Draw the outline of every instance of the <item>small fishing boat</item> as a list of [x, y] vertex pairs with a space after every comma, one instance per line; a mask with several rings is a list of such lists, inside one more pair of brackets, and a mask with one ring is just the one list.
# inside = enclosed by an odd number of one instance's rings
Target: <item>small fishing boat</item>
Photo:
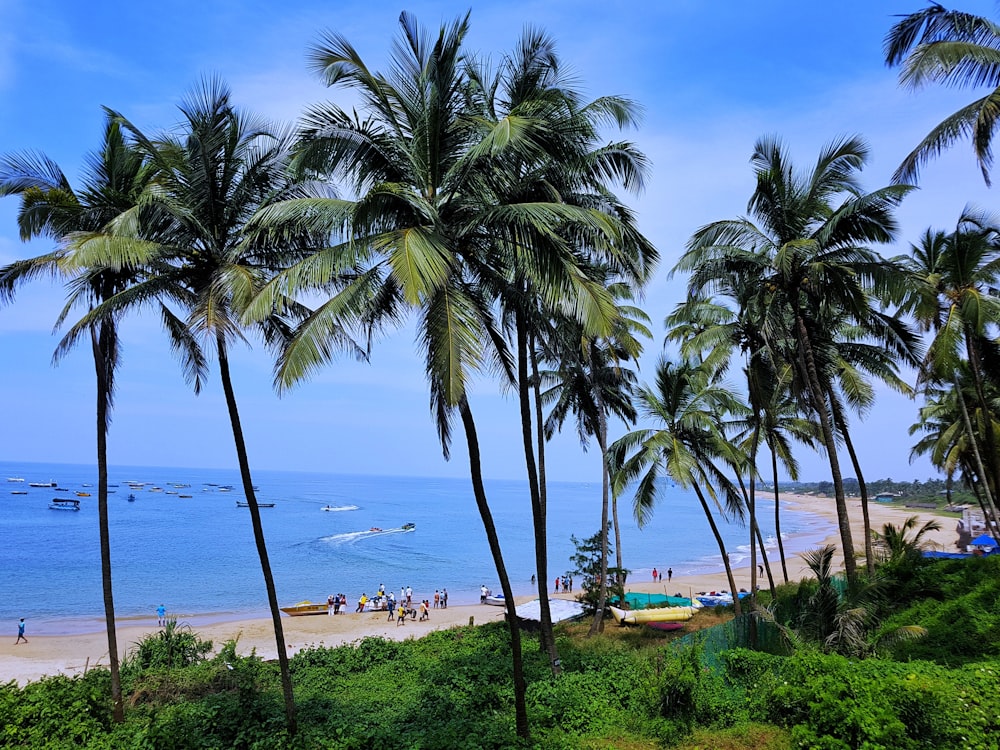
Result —
[[20, 490], [11, 491], [12, 496], [13, 495], [26, 495], [29, 493], [26, 491]]
[[8, 477], [7, 480], [9, 482], [13, 482], [22, 483], [25, 481], [23, 477]]
[[485, 603], [490, 605], [499, 606], [506, 606], [506, 601], [502, 592], [497, 594], [491, 594], [486, 597]]
[[80, 511], [80, 501], [76, 499], [57, 498], [53, 498], [49, 505], [49, 509], [58, 510]]
[[48, 482], [33, 482], [29, 483], [29, 487], [40, 488], [53, 488], [57, 487], [57, 483], [53, 481]]
[[308, 600], [299, 602], [295, 605], [287, 607], [280, 607], [281, 611], [291, 616], [320, 615], [325, 615], [328, 611], [328, 605], [325, 603], [314, 603]]
[[187, 494], [181, 494], [177, 496], [180, 498], [182, 498], [189, 499], [193, 497], [193, 495]]
[[131, 503], [131, 502], [135, 502], [136, 499], [134, 494], [130, 493], [128, 496], [127, 501]]
[[640, 624], [656, 622], [685, 622], [693, 617], [694, 607], [672, 607], [632, 610], [624, 610], [611, 606], [609, 608], [615, 620], [620, 624]]
[[92, 493], [86, 492], [76, 492], [75, 494], [79, 497], [90, 497]]
[[[266, 503], [258, 502], [257, 504], [258, 508], [271, 508], [275, 507], [275, 503]], [[243, 501], [236, 501], [236, 507], [250, 508], [250, 503]]]

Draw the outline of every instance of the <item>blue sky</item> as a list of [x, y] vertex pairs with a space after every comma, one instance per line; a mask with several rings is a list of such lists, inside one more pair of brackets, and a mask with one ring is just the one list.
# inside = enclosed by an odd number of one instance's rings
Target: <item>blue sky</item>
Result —
[[[305, 67], [305, 50], [325, 29], [342, 32], [374, 68], [382, 67], [404, 6], [432, 29], [472, 8], [470, 48], [495, 56], [512, 47], [526, 23], [543, 28], [558, 41], [560, 53], [591, 95], [617, 94], [633, 98], [646, 110], [641, 128], [629, 134], [653, 163], [646, 191], [633, 201], [643, 230], [661, 251], [662, 264], [642, 303], [653, 320], [655, 339], [649, 343], [640, 378], [650, 377], [663, 339], [662, 319], [683, 294], [684, 278], [666, 278], [692, 232], [708, 221], [742, 215], [753, 186], [748, 160], [754, 141], [763, 134], [779, 134], [799, 164], [810, 164], [823, 144], [846, 133], [866, 137], [874, 155], [862, 179], [869, 190], [887, 184], [896, 165], [941, 118], [974, 97], [974, 92], [902, 91], [883, 62], [880, 45], [895, 16], [923, 8], [920, 0], [824, 3], [772, 0], [753, 3], [688, 0], [654, 3], [572, 1], [447, 3], [291, 2], [277, 10], [273, 3], [161, 1], [83, 3], [54, 0], [0, 0], [0, 152], [40, 149], [57, 161], [75, 183], [84, 155], [99, 144], [103, 105], [119, 110], [148, 132], [175, 124], [177, 102], [205, 74], [217, 74], [228, 82], [238, 105], [290, 123], [308, 103], [341, 95], [323, 88]], [[427, 388], [410, 328], [382, 340], [368, 365], [343, 360], [279, 399], [271, 389], [271, 361], [260, 345], [234, 355], [235, 383], [252, 464], [260, 468], [376, 474], [466, 476], [463, 443], [457, 443], [450, 463], [443, 460], [428, 408]], [[4, 398], [0, 461], [94, 463], [94, 374], [88, 351], [80, 349], [52, 368], [53, 326], [64, 296], [60, 288], [42, 283], [22, 288], [14, 305], [0, 309], [0, 385]], [[186, 386], [155, 319], [133, 318], [122, 324], [125, 347], [109, 447], [113, 464], [206, 467], [235, 467], [232, 439], [218, 377], [196, 398]], [[962, 144], [924, 170], [919, 189], [900, 207], [901, 239], [884, 254], [900, 253], [928, 227], [949, 228], [967, 203], [991, 209], [996, 199], [984, 186], [968, 146]], [[882, 391], [877, 406], [854, 429], [867, 478], [925, 479], [935, 473], [923, 459], [910, 465], [907, 427], [916, 419], [916, 404]], [[514, 400], [486, 379], [475, 384], [471, 402], [478, 417], [486, 476], [515, 479], [524, 476]], [[549, 476], [558, 480], [598, 481], [596, 449], [582, 454], [575, 433], [569, 430], [549, 447]], [[0, 264], [49, 250], [48, 242], [20, 243], [16, 227], [17, 199], [0, 199]], [[804, 479], [819, 480], [830, 476], [824, 457], [800, 451]], [[997, 12], [994, 2], [969, 0], [957, 7], [986, 16]]]

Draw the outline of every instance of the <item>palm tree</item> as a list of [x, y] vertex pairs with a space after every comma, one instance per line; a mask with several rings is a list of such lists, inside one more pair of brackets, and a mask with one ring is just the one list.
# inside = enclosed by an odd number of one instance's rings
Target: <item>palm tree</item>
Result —
[[[155, 182], [142, 198], [148, 216], [136, 226], [121, 226], [111, 238], [131, 242], [151, 258], [143, 280], [95, 309], [95, 316], [146, 303], [157, 305], [174, 350], [180, 355], [185, 375], [198, 393], [207, 374], [208, 358], [204, 345], [215, 349], [244, 491], [248, 505], [274, 628], [289, 734], [297, 732], [296, 712], [280, 612], [231, 375], [229, 353], [231, 341], [243, 339], [241, 318], [247, 301], [291, 251], [282, 241], [264, 242], [247, 234], [247, 221], [266, 203], [288, 195], [288, 138], [268, 124], [233, 107], [228, 89], [220, 80], [205, 80], [180, 106], [184, 121], [177, 133], [150, 139], [120, 114], [113, 113], [157, 172]], [[78, 254], [85, 262], [106, 254], [106, 238], [97, 237], [79, 242]], [[288, 325], [273, 316], [261, 328], [266, 341], [278, 341]]]
[[[646, 166], [644, 157], [630, 143], [597, 144], [602, 124], [620, 128], [636, 123], [636, 106], [621, 97], [604, 97], [585, 103], [575, 82], [563, 73], [553, 42], [546, 34], [530, 29], [524, 33], [513, 54], [505, 55], [496, 74], [491, 75], [484, 64], [469, 68], [479, 118], [495, 127], [502, 124], [539, 123], [528, 148], [496, 160], [488, 172], [494, 191], [506, 201], [524, 204], [560, 203], [580, 209], [580, 215], [552, 242], [542, 235], [518, 238], [510, 256], [510, 272], [497, 291], [511, 329], [517, 360], [516, 386], [521, 417], [523, 446], [533, 518], [542, 643], [555, 675], [560, 670], [548, 606], [547, 539], [544, 475], [544, 440], [532, 441], [531, 383], [538, 383], [532, 368], [538, 338], [549, 328], [552, 277], [539, 276], [539, 270], [554, 264], [574, 263], [583, 274], [594, 275], [588, 264], [599, 263], [609, 266], [638, 285], [644, 280], [657, 253], [635, 227], [634, 217], [617, 200], [606, 183], [613, 178], [627, 187], [640, 188]], [[585, 228], [582, 217], [607, 223], [609, 239]], [[608, 327], [602, 316], [587, 315], [585, 327]], [[536, 414], [535, 433], [540, 439], [542, 414]], [[535, 388], [536, 410], [540, 396]]]
[[668, 476], [682, 488], [693, 489], [705, 514], [719, 549], [734, 598], [736, 614], [742, 611], [728, 555], [706, 495], [720, 508], [720, 494], [728, 515], [743, 518], [744, 510], [738, 489], [725, 473], [723, 466], [740, 463], [735, 447], [726, 439], [720, 414], [738, 411], [738, 404], [730, 391], [716, 382], [713, 368], [684, 361], [674, 363], [662, 358], [657, 367], [655, 388], [643, 387], [639, 395], [639, 410], [642, 415], [657, 422], [658, 427], [637, 429], [628, 433], [610, 446], [607, 455], [614, 493], [620, 494], [638, 480], [634, 496], [635, 517], [642, 527], [653, 511], [664, 478]]
[[751, 218], [719, 221], [699, 229], [688, 243], [688, 250], [676, 269], [693, 272], [688, 286], [694, 296], [710, 293], [721, 280], [737, 277], [754, 281], [762, 317], [761, 330], [774, 360], [793, 364], [793, 390], [816, 418], [829, 463], [835, 492], [839, 528], [849, 581], [855, 580], [856, 563], [838, 451], [836, 427], [831, 413], [829, 368], [834, 360], [826, 350], [832, 345], [826, 325], [831, 309], [874, 336], [883, 331], [875, 319], [872, 297], [883, 297], [897, 280], [890, 267], [868, 244], [891, 242], [897, 229], [892, 210], [909, 190], [908, 186], [894, 185], [864, 194], [856, 178], [867, 159], [868, 149], [859, 138], [843, 138], [823, 148], [814, 168], [802, 174], [793, 169], [779, 140], [765, 136], [756, 143], [752, 160], [758, 184], [747, 205]]
[[901, 309], [913, 315], [922, 329], [934, 333], [921, 368], [921, 380], [926, 384], [948, 382], [954, 386], [973, 456], [979, 465], [977, 470], [992, 514], [996, 517], [996, 500], [1000, 485], [1000, 456], [996, 455], [1000, 444], [991, 419], [984, 419], [982, 432], [973, 431], [963, 388], [958, 386], [965, 371], [973, 388], [973, 401], [984, 415], [992, 412], [986, 393], [988, 381], [996, 378], [992, 363], [997, 361], [996, 331], [1000, 315], [1000, 301], [993, 293], [1000, 277], [1000, 225], [993, 216], [967, 208], [961, 215], [954, 231], [950, 233], [926, 231], [919, 245], [911, 245], [912, 257], [906, 264], [910, 285]]
[[[120, 254], [105, 265], [81, 266], [73, 260], [72, 244], [77, 238], [103, 231], [110, 224], [135, 211], [141, 194], [153, 173], [141, 154], [124, 140], [119, 124], [108, 118], [101, 150], [89, 157], [81, 190], [75, 191], [58, 166], [42, 154], [14, 154], [0, 159], [0, 195], [18, 195], [22, 198], [18, 221], [22, 240], [44, 235], [53, 238], [60, 246], [52, 253], [11, 264], [0, 270], [0, 301], [12, 302], [17, 285], [43, 274], [57, 274], [69, 277], [70, 298], [59, 319], [63, 322], [73, 307], [81, 304], [91, 309], [131, 286], [136, 281], [136, 268]], [[98, 504], [102, 586], [108, 646], [113, 721], [125, 721], [116, 630], [110, 548], [108, 503], [107, 438], [119, 358], [118, 315], [107, 314], [73, 327], [59, 343], [53, 360], [59, 360], [83, 335], [90, 339], [96, 377], [96, 441], [98, 472]]]
[[[637, 359], [642, 349], [636, 334], [652, 337], [647, 328], [648, 318], [640, 309], [623, 304], [621, 320], [612, 336], [605, 338], [588, 337], [571, 321], [561, 321], [556, 327], [556, 335], [548, 340], [556, 345], [547, 354], [557, 369], [540, 373], [540, 381], [548, 386], [542, 395], [543, 401], [551, 407], [544, 424], [545, 436], [549, 440], [563, 425], [570, 414], [575, 415], [578, 436], [585, 451], [591, 436], [596, 438], [600, 450], [602, 469], [601, 554], [598, 601], [590, 634], [595, 634], [601, 627], [606, 602], [609, 560], [609, 520], [610, 478], [605, 458], [608, 448], [608, 417], [613, 416], [628, 424], [635, 424], [636, 412], [631, 397], [635, 382], [635, 374], [627, 367], [628, 361]], [[618, 299], [631, 300], [631, 289], [625, 284], [616, 284], [609, 287]], [[618, 556], [617, 569], [622, 571], [620, 530], [615, 512], [615, 549]]]
[[993, 163], [992, 140], [1000, 118], [1000, 26], [986, 18], [958, 11], [949, 10], [933, 1], [927, 8], [905, 16], [893, 26], [883, 42], [887, 65], [901, 67], [900, 84], [912, 89], [918, 89], [930, 83], [938, 83], [954, 88], [986, 87], [990, 89], [985, 95], [953, 113], [934, 128], [903, 161], [895, 175], [897, 180], [908, 181], [917, 177], [920, 167], [959, 140], [967, 137], [971, 139], [977, 162], [987, 185], [991, 184], [990, 173]]

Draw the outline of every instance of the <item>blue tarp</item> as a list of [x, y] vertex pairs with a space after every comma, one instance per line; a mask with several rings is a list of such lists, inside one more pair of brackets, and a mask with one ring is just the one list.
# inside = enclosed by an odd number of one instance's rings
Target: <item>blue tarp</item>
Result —
[[994, 538], [986, 534], [983, 534], [971, 541], [970, 544], [974, 546], [989, 547], [996, 547], [1000, 546]]

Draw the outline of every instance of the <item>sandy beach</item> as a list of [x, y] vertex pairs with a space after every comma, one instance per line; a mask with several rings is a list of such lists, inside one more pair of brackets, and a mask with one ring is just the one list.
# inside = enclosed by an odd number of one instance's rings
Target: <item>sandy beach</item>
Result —
[[[404, 626], [388, 621], [386, 613], [350, 613], [334, 617], [326, 616], [282, 617], [288, 655], [313, 646], [337, 646], [371, 636], [395, 639], [415, 638], [432, 631], [473, 623], [480, 624], [502, 619], [503, 609], [494, 605], [452, 605], [445, 609], [432, 609], [428, 621], [408, 620]], [[77, 675], [92, 667], [107, 664], [107, 638], [103, 630], [75, 634], [33, 636], [28, 621], [28, 644], [13, 645], [17, 630], [12, 622], [10, 636], [0, 643], [0, 682], [14, 680], [21, 684], [51, 674]], [[211, 622], [194, 628], [201, 637], [213, 641], [216, 647], [237, 638], [241, 654], [252, 650], [265, 659], [276, 658], [276, 645], [269, 617]], [[921, 523], [936, 517], [943, 529], [929, 535], [931, 547], [955, 552], [956, 519], [872, 502], [869, 506], [872, 528], [879, 531], [885, 523], [902, 524], [908, 516], [917, 515]], [[718, 572], [696, 575], [674, 575], [672, 581], [630, 580], [628, 589], [632, 591], [688, 595], [698, 592], [730, 588], [721, 566]], [[807, 511], [836, 521], [834, 499], [784, 494], [782, 499], [792, 511]], [[153, 614], [148, 621], [119, 624], [118, 641], [121, 649], [126, 650], [145, 636], [158, 630]], [[849, 499], [855, 548], [863, 552], [863, 525], [859, 499]], [[799, 555], [790, 555], [787, 560], [790, 580], [798, 580], [810, 574]], [[737, 588], [749, 588], [751, 575], [749, 566], [734, 570]], [[770, 554], [776, 583], [782, 582], [777, 552]], [[840, 546], [839, 536], [835, 534], [823, 542]], [[670, 565], [669, 550], [664, 550], [664, 572]], [[429, 597], [427, 593], [415, 592], [415, 599]], [[557, 594], [561, 598], [572, 598], [573, 594]], [[766, 579], [759, 582], [766, 588]]]

